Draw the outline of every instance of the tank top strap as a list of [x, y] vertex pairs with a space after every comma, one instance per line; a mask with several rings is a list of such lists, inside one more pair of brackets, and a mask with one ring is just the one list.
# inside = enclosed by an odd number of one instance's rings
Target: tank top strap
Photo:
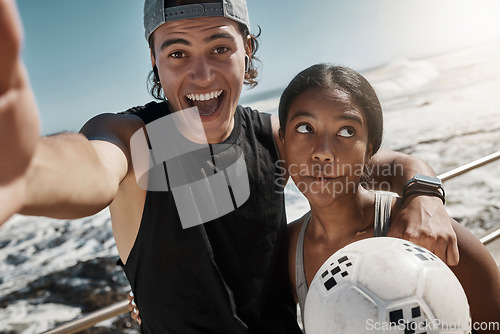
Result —
[[390, 221], [391, 213], [391, 208], [393, 196], [391, 193], [383, 192], [375, 192], [375, 206], [374, 229], [374, 237], [386, 236], [390, 226], [391, 220]]
[[[308, 287], [305, 274], [304, 261], [304, 239], [306, 230], [311, 218], [311, 213], [310, 211], [303, 216], [301, 229], [297, 241], [295, 265], [296, 290], [298, 302], [300, 307], [302, 321], [304, 321], [305, 306], [306, 296], [308, 292]], [[374, 237], [386, 236], [390, 225], [390, 219], [393, 195], [391, 193], [383, 192], [375, 192], [375, 207], [374, 230]]]
[[311, 217], [311, 213], [310, 211], [304, 215], [302, 219], [302, 226], [299, 235], [297, 243], [295, 265], [296, 291], [299, 304], [301, 312], [302, 321], [304, 321], [304, 312], [306, 296], [308, 291], [308, 287], [305, 274], [304, 261], [304, 241], [305, 233]]

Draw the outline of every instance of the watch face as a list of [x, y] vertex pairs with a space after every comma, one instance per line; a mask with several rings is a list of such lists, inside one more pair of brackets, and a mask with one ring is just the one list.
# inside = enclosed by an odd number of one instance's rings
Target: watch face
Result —
[[442, 185], [441, 180], [437, 178], [419, 174], [416, 174], [414, 177], [414, 181], [419, 184], [421, 184], [438, 188], [439, 187]]

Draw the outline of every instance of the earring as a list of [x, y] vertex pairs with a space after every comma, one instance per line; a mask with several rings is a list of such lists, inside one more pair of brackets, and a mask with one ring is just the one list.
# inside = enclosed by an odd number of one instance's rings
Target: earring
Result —
[[250, 59], [248, 55], [246, 53], [245, 58], [245, 72], [246, 74], [249, 70], [250, 64]]

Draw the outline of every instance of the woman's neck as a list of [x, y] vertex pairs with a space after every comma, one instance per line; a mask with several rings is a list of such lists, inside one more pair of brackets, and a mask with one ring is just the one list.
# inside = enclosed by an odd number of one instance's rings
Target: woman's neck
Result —
[[308, 230], [308, 236], [317, 242], [337, 248], [343, 247], [345, 245], [358, 239], [363, 238], [369, 233], [373, 234], [374, 204], [374, 194], [359, 186], [357, 191], [340, 197], [327, 207], [316, 207], [311, 203], [311, 219]]

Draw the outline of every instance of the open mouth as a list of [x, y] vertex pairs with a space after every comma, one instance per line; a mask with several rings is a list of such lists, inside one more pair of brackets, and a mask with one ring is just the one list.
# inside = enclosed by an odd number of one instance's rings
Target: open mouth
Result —
[[224, 95], [224, 90], [216, 90], [218, 91], [213, 91], [205, 93], [199, 94], [188, 94], [185, 96], [187, 102], [190, 107], [196, 106], [201, 117], [202, 116], [209, 116], [216, 113], [220, 106], [222, 102]]

